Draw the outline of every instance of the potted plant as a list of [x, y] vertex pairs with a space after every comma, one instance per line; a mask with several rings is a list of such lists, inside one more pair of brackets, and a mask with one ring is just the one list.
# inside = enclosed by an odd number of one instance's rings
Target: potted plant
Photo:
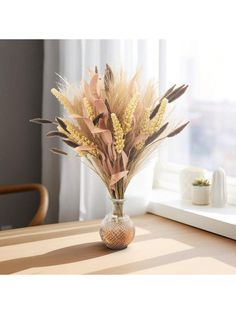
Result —
[[207, 205], [209, 204], [210, 194], [210, 184], [208, 180], [204, 178], [197, 178], [193, 181], [192, 186], [192, 203], [196, 205]]

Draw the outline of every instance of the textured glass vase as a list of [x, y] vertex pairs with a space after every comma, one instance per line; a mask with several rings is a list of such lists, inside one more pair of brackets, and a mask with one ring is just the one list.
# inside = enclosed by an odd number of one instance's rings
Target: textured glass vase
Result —
[[112, 199], [113, 207], [111, 213], [105, 216], [101, 224], [100, 230], [100, 234], [101, 238], [107, 247], [111, 249], [116, 249], [118, 250], [126, 248], [133, 240], [135, 234], [135, 230], [134, 225], [132, 221], [128, 215], [125, 215], [123, 207], [124, 207], [124, 199]]

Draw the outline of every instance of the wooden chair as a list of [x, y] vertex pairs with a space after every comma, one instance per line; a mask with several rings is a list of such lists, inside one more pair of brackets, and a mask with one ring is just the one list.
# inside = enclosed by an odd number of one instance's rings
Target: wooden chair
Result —
[[39, 192], [40, 196], [40, 201], [38, 209], [32, 220], [28, 226], [34, 226], [43, 224], [46, 215], [48, 210], [48, 201], [49, 203], [48, 196], [48, 192], [46, 188], [43, 185], [39, 184], [21, 184], [19, 185], [0, 185], [0, 194], [5, 194], [22, 192], [31, 191], [35, 190], [35, 191]]

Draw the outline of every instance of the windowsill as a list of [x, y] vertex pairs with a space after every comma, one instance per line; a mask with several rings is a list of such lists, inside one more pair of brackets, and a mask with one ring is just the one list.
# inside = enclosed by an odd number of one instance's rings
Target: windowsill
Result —
[[205, 206], [198, 206], [194, 205], [189, 201], [185, 201], [181, 200], [179, 193], [174, 192], [162, 189], [154, 189], [152, 192], [149, 203], [146, 211], [163, 217], [164, 217], [189, 225], [224, 236], [231, 238], [236, 240], [236, 206], [227, 205], [226, 207], [222, 208], [214, 208], [209, 205]]

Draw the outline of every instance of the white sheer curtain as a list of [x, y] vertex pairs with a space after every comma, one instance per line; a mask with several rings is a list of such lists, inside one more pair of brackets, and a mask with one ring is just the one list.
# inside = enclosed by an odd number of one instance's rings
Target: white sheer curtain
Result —
[[[142, 77], [143, 83], [149, 79], [155, 78], [158, 81], [159, 49], [159, 44], [158, 40], [68, 40], [52, 41], [45, 41], [44, 82], [43, 109], [42, 112], [44, 118], [52, 118], [60, 114], [61, 109], [50, 94], [50, 89], [55, 86], [57, 78], [55, 71], [73, 83], [80, 83], [88, 68], [93, 68], [97, 64], [99, 71], [103, 71], [106, 63], [117, 69], [122, 65], [128, 74], [132, 74], [139, 66], [142, 71]], [[49, 214], [47, 218], [48, 222], [57, 221], [86, 220], [103, 217], [106, 213], [110, 205], [107, 193], [99, 178], [77, 158], [69, 158], [59, 157], [50, 153], [48, 148], [57, 143], [56, 139], [54, 143], [44, 138], [49, 127], [44, 126], [42, 135], [43, 155], [43, 159], [42, 182], [48, 187], [50, 195], [50, 203]], [[127, 192], [126, 196], [127, 200], [126, 205], [127, 212], [130, 214], [138, 214], [144, 212], [148, 194], [152, 187], [152, 181], [153, 167], [151, 166], [143, 171], [134, 179]]]

